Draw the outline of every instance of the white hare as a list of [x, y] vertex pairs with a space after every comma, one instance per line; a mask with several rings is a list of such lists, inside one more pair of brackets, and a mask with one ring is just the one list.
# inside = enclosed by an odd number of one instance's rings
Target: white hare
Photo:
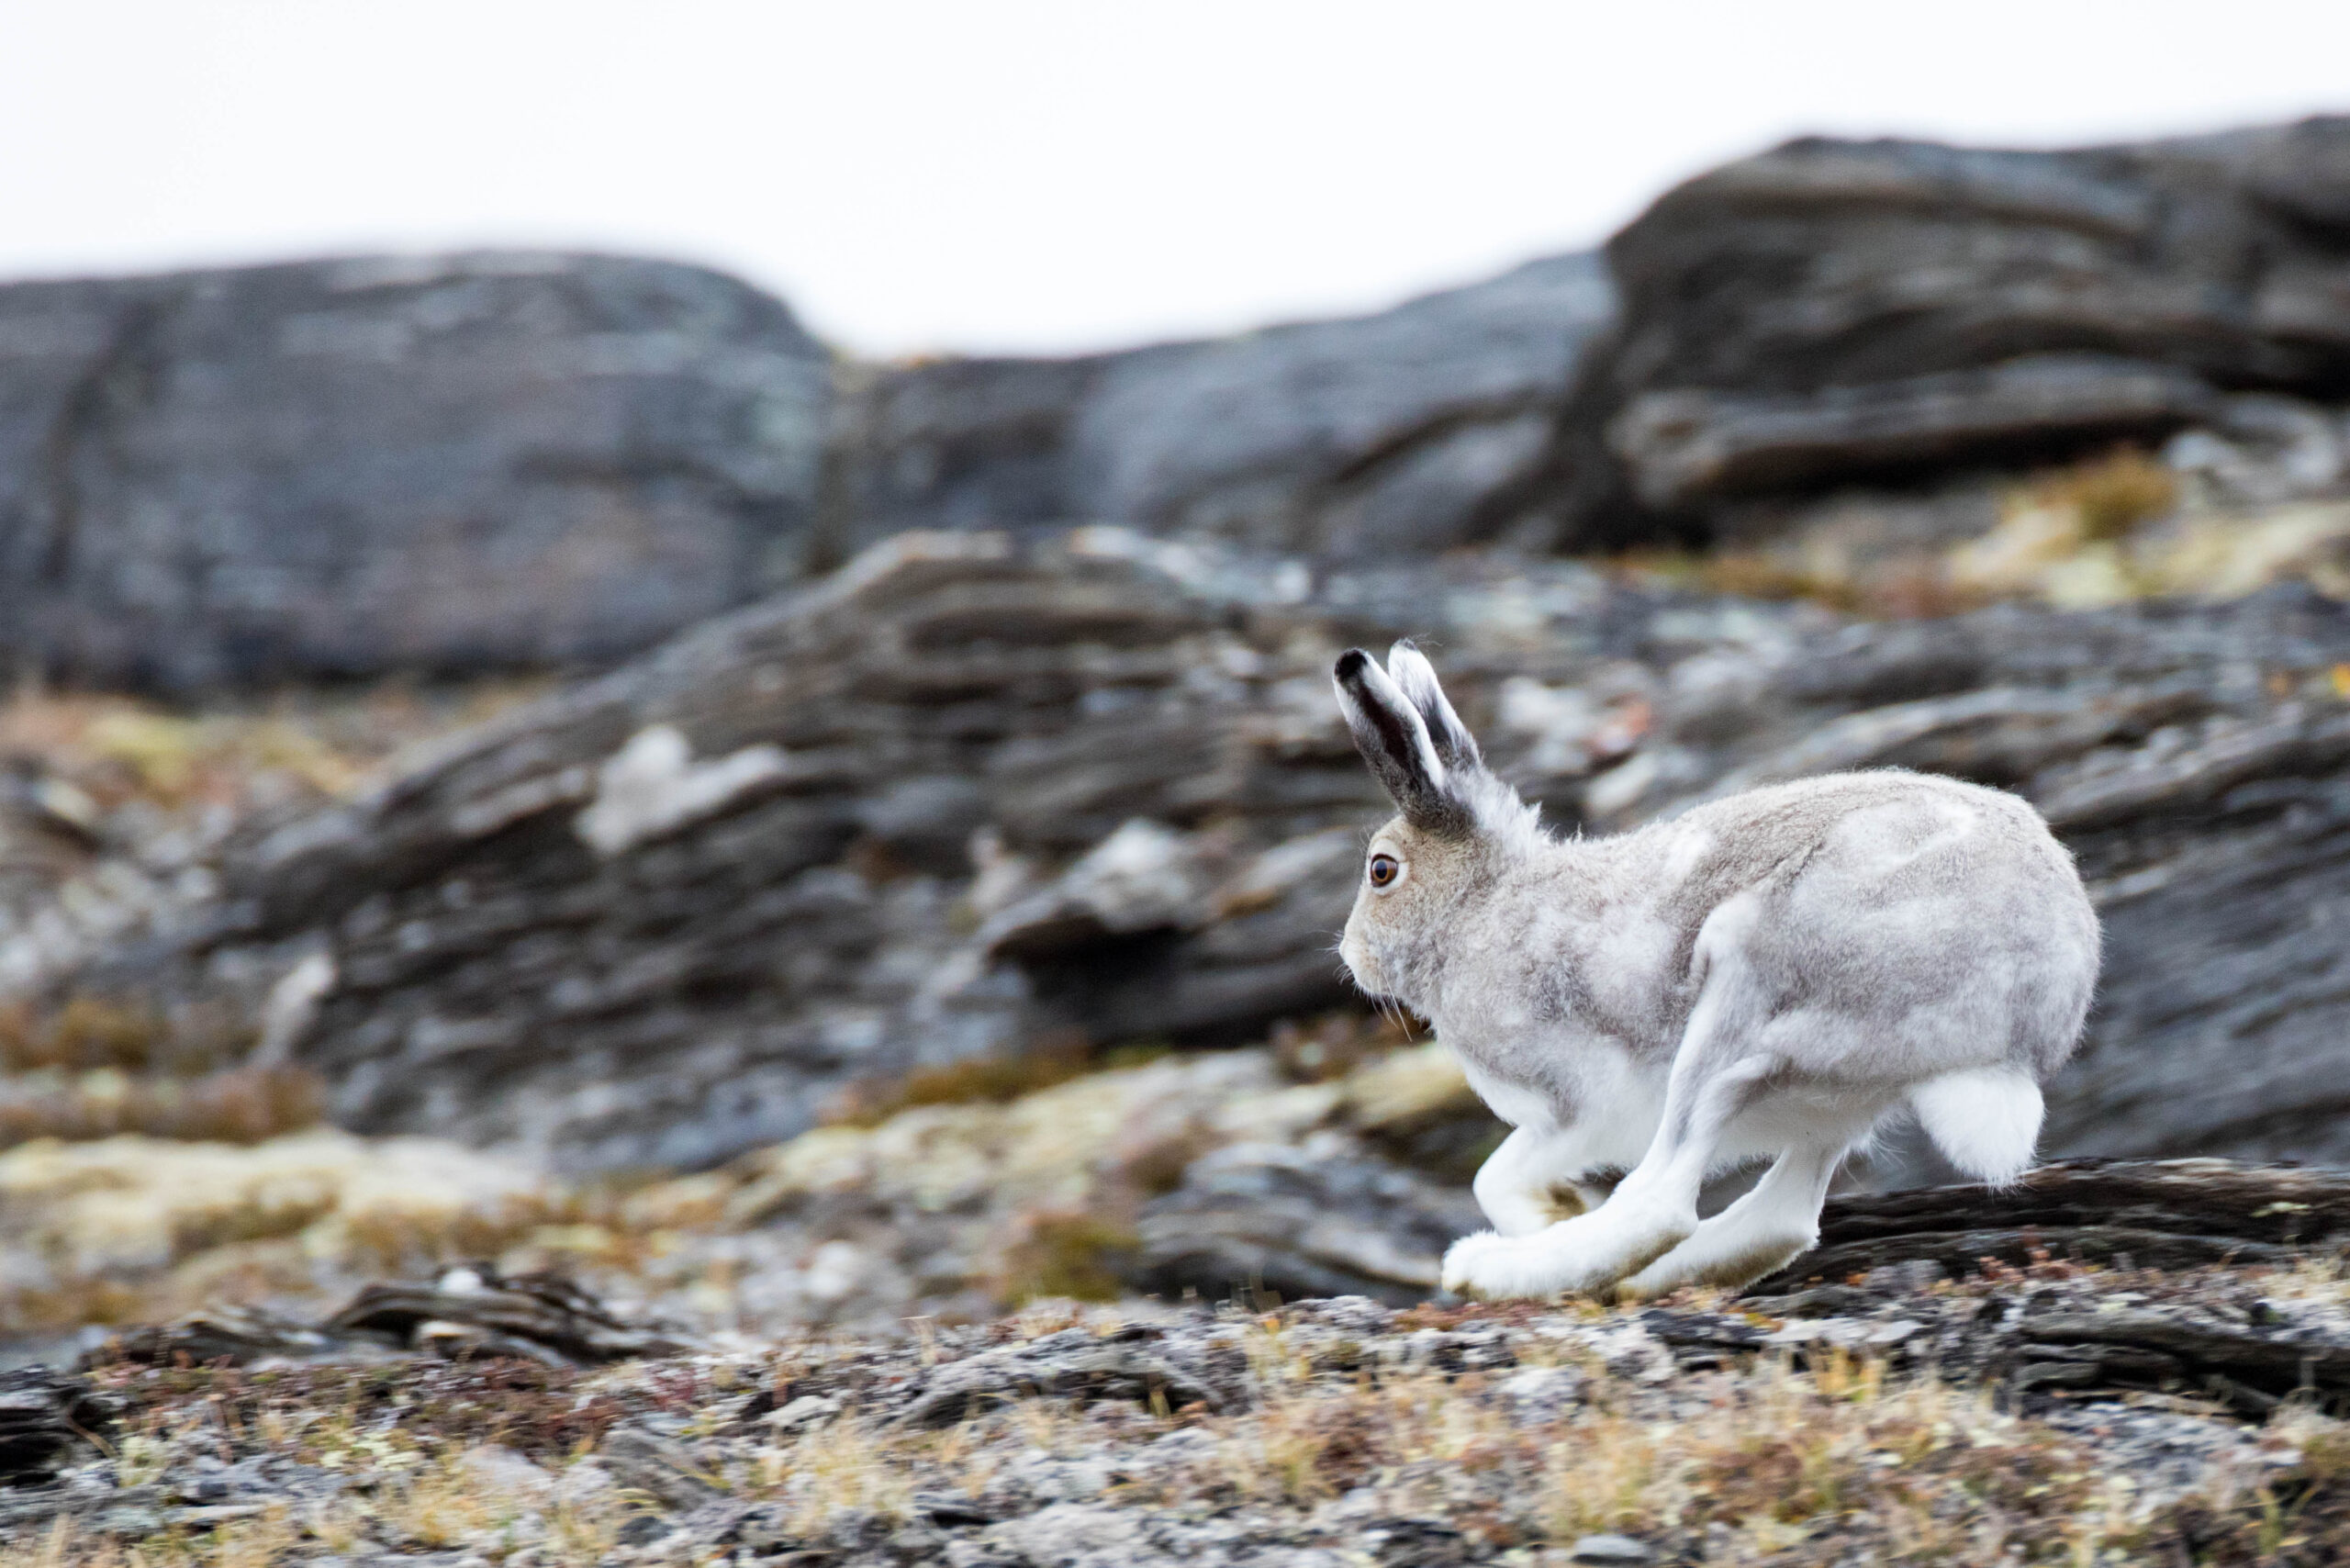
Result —
[[[1445, 1287], [1486, 1298], [1608, 1292], [1637, 1299], [1694, 1282], [1743, 1284], [1813, 1246], [1825, 1192], [1844, 1155], [1886, 1118], [1910, 1110], [1953, 1164], [1985, 1182], [2009, 1182], [2030, 1165], [2043, 1110], [2040, 1086], [2070, 1056], [2083, 1025], [2098, 966], [2098, 924], [2071, 859], [2031, 806], [2010, 794], [1892, 769], [1833, 775], [1751, 790], [1620, 836], [1556, 840], [1483, 761], [1423, 655], [1399, 642], [1384, 669], [1360, 649], [1338, 659], [1334, 682], [1355, 743], [1401, 812], [1375, 834], [1339, 951], [1358, 984], [1430, 1020], [1487, 1104], [1515, 1129], [1476, 1176], [1473, 1192], [1496, 1228], [1456, 1242], [1443, 1262]], [[1745, 1197], [1701, 1222], [1695, 1205], [1707, 1175], [1765, 1157], [1774, 1162]], [[1586, 1179], [1610, 1169], [1628, 1172], [1605, 1198]]]

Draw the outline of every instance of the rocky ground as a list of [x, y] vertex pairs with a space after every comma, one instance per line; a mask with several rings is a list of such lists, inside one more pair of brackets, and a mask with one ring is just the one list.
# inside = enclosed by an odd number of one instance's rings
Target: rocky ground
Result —
[[[128, 1340], [77, 1374], [0, 1373], [0, 1452], [16, 1484], [0, 1501], [17, 1560], [48, 1562], [714, 1562], [1029, 1564], [1589, 1562], [2337, 1562], [2350, 1548], [2350, 1427], [2332, 1414], [2350, 1387], [2350, 1296], [2337, 1265], [2102, 1273], [2053, 1262], [1953, 1281], [1933, 1269], [1880, 1269], [1848, 1285], [1740, 1302], [1689, 1298], [1640, 1312], [1534, 1306], [1393, 1309], [1353, 1296], [1288, 1306], [1085, 1306], [1041, 1300], [1018, 1316], [960, 1327], [918, 1318], [887, 1338], [816, 1335], [587, 1367], [380, 1351], [369, 1358], [153, 1365]], [[2247, 1422], [2199, 1357], [2295, 1392]]]
[[[0, 1372], [0, 1529], [26, 1560], [45, 1562], [2331, 1562], [2350, 1548], [2349, 1184], [2334, 1174], [2198, 1160], [2051, 1167], [2008, 1195], [1961, 1188], [1839, 1199], [1818, 1252], [1740, 1298], [1692, 1292], [1650, 1308], [1428, 1304], [1439, 1249], [1474, 1218], [1441, 1173], [1474, 1159], [1472, 1109], [1438, 1049], [1330, 1026], [1265, 1048], [1145, 1062], [1038, 1086], [913, 1082], [906, 1097], [705, 1174], [628, 1186], [569, 1185], [523, 1163], [429, 1140], [307, 1132], [241, 1148], [136, 1138], [24, 1145], [0, 1159], [17, 1372]], [[1433, 1174], [1397, 1180], [1406, 1149]]]

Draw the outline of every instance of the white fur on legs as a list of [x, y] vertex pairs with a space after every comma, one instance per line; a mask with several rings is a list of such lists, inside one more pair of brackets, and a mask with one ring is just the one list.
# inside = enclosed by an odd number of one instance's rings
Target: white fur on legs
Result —
[[2002, 1067], [1962, 1070], [1940, 1075], [1910, 1090], [1909, 1098], [1923, 1126], [1937, 1148], [1960, 1170], [1986, 1182], [2005, 1185], [2031, 1167], [2044, 1110], [2042, 1092], [2032, 1079], [2018, 1070]]
[[1628, 1197], [1622, 1189], [1595, 1211], [1551, 1225], [1531, 1236], [1513, 1237], [1484, 1233], [1465, 1238], [1448, 1249], [1441, 1271], [1445, 1289], [1486, 1299], [1549, 1296], [1564, 1293], [1595, 1294], [1676, 1246], [1695, 1230], [1697, 1221], [1694, 1207]]
[[1501, 1237], [1522, 1237], [1536, 1234], [1564, 1216], [1596, 1204], [1601, 1195], [1579, 1191], [1575, 1182], [1595, 1164], [1591, 1137], [1574, 1126], [1548, 1131], [1523, 1126], [1513, 1131], [1479, 1169], [1472, 1186], [1479, 1205]]
[[1619, 1300], [1643, 1300], [1664, 1294], [1685, 1284], [1740, 1285], [1773, 1271], [1810, 1249], [1817, 1241], [1819, 1211], [1829, 1185], [1844, 1152], [1840, 1146], [1794, 1148], [1784, 1153], [1752, 1189], [1720, 1213], [1702, 1221], [1687, 1239], [1618, 1286]]
[[1688, 1031], [1702, 1046], [1675, 1063], [1661, 1126], [1647, 1153], [1600, 1208], [1522, 1238], [1483, 1234], [1464, 1238], [1448, 1250], [1440, 1275], [1445, 1289], [1489, 1299], [1604, 1292], [1679, 1245], [1697, 1229], [1696, 1198], [1721, 1132], [1779, 1064], [1767, 1055], [1731, 1059], [1702, 1047], [1718, 1025], [1721, 997], [1734, 988], [1736, 976], [1718, 972], [1693, 1014]]

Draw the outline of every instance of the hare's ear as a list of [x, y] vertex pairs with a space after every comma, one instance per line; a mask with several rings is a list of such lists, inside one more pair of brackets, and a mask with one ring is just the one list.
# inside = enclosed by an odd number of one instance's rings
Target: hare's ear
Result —
[[1449, 769], [1456, 771], [1483, 766], [1479, 746], [1446, 698], [1432, 665], [1409, 639], [1396, 641], [1388, 655], [1387, 671], [1393, 683], [1422, 719], [1438, 755]]
[[1416, 826], [1450, 833], [1466, 831], [1470, 814], [1448, 788], [1448, 770], [1418, 711], [1370, 654], [1357, 648], [1340, 655], [1334, 670], [1334, 683], [1340, 706], [1357, 748], [1405, 819]]

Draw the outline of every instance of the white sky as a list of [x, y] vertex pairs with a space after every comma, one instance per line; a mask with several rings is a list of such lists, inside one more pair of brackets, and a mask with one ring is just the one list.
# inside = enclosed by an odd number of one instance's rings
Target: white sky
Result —
[[724, 266], [784, 294], [818, 332], [865, 353], [1085, 348], [1366, 308], [1601, 238], [1675, 178], [1798, 132], [1907, 133], [2029, 146], [2191, 130], [2350, 106], [2350, 0], [2097, 3], [2087, 0], [1776, 0], [1583, 3], [1157, 0], [0, 0], [0, 278], [341, 252], [515, 242], [655, 252]]

